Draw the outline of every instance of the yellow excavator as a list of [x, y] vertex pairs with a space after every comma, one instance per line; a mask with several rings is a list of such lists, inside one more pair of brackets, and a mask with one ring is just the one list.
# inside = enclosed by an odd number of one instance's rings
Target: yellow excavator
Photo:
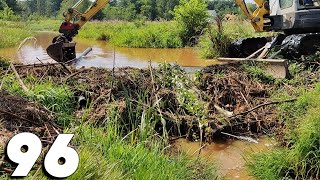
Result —
[[310, 55], [315, 53], [320, 48], [320, 0], [254, 0], [257, 6], [254, 12], [249, 11], [244, 0], [235, 0], [238, 5], [249, 19], [255, 30], [259, 32], [268, 32], [272, 31], [277, 32], [282, 32], [278, 36], [274, 37], [241, 38], [233, 42], [230, 51], [229, 56], [236, 57], [247, 57], [258, 50], [264, 47], [269, 42], [271, 42], [269, 49], [277, 45], [280, 45], [280, 52], [283, 57], [291, 59], [292, 58], [298, 58], [302, 55]]
[[[51, 45], [47, 49], [47, 54], [53, 59], [58, 62], [64, 62], [72, 60], [76, 58], [76, 52], [75, 50], [76, 42], [73, 41], [73, 38], [77, 35], [80, 28], [102, 9], [110, 0], [95, 0], [87, 10], [82, 14], [78, 9], [83, 2], [83, 0], [79, 0], [73, 7], [68, 9], [68, 11], [64, 15], [65, 18], [59, 29], [60, 35], [54, 38]], [[76, 22], [70, 22], [74, 20]]]

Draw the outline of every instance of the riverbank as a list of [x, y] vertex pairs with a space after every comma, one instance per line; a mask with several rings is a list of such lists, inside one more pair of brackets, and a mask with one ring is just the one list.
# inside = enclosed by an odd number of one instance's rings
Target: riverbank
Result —
[[[140, 21], [132, 22], [116, 21], [100, 22], [92, 21], [94, 22], [89, 22], [79, 31], [79, 35], [76, 37], [82, 38], [105, 41], [118, 47], [139, 48], [181, 48], [186, 46], [182, 40], [181, 33], [183, 31], [178, 23], [174, 21], [162, 21], [158, 22]], [[234, 20], [232, 21], [223, 21], [223, 38], [218, 42], [211, 41], [212, 37], [220, 37], [217, 33], [217, 27], [214, 22], [209, 28], [204, 29], [199, 41], [196, 45], [202, 57], [207, 58], [213, 58], [222, 55], [219, 49], [215, 48], [223, 43], [226, 45], [224, 49], [226, 50], [229, 43], [233, 40], [240, 37], [249, 37], [270, 35], [267, 33], [255, 33], [249, 22], [245, 21]], [[40, 21], [15, 22], [7, 21], [1, 21], [0, 31], [3, 32], [1, 36], [2, 41], [0, 48], [18, 46], [21, 41], [27, 37], [34, 35], [34, 32], [39, 31], [58, 31], [61, 21], [57, 20], [44, 20]]]
[[[2, 71], [2, 97], [14, 103], [6, 104], [1, 104], [2, 127], [2, 153], [6, 140], [16, 132], [27, 131], [35, 133], [42, 137], [49, 146], [57, 131], [76, 134], [72, 142], [80, 154], [81, 160], [79, 174], [73, 175], [74, 179], [90, 172], [96, 178], [104, 178], [108, 176], [115, 178], [162, 178], [166, 179], [215, 178], [217, 174], [208, 161], [200, 161], [191, 159], [183, 155], [175, 153], [174, 149], [170, 148], [172, 140], [178, 137], [183, 137], [191, 141], [198, 141], [202, 145], [221, 139], [229, 139], [228, 133], [254, 143], [260, 135], [278, 135], [275, 137], [287, 137], [282, 135], [295, 130], [289, 126], [290, 121], [283, 113], [298, 112], [302, 113], [307, 111], [288, 111], [288, 108], [295, 104], [300, 108], [308, 109], [307, 103], [317, 95], [294, 99], [304, 91], [314, 91], [320, 75], [318, 70], [307, 71], [296, 65], [291, 65], [292, 79], [279, 81], [261, 72], [262, 66], [253, 66], [249, 64], [221, 65], [208, 67], [192, 76], [185, 73], [177, 66], [163, 64], [157, 69], [135, 69], [129, 68], [113, 70], [94, 68], [76, 70], [69, 67], [70, 74], [65, 69], [55, 66], [45, 66], [41, 67], [25, 66], [16, 68], [28, 90], [22, 90], [14, 75], [10, 73], [6, 74], [6, 65]], [[258, 173], [261, 166], [251, 167], [254, 176], [264, 177]], [[8, 170], [13, 170], [14, 166], [6, 162], [1, 165]], [[265, 159], [259, 159], [259, 154], [252, 161], [258, 163], [266, 163]], [[318, 128], [313, 119], [309, 119], [306, 124]], [[43, 177], [41, 171], [34, 171], [32, 177]], [[297, 142], [308, 142], [309, 136], [302, 140], [297, 136]], [[19, 112], [9, 105], [20, 104]], [[10, 123], [12, 118], [24, 127]], [[25, 120], [33, 116], [32, 122], [36, 122], [38, 126]], [[292, 142], [284, 138], [281, 144]], [[11, 114], [21, 114], [20, 118]], [[101, 157], [99, 163], [94, 158]]]
[[[62, 69], [54, 66], [49, 66], [41, 68], [29, 68], [25, 67], [17, 69], [28, 91], [22, 90], [14, 75], [10, 73], [6, 75], [4, 69], [1, 76], [3, 80], [1, 99], [7, 99], [0, 103], [2, 124], [1, 137], [4, 141], [1, 146], [2, 158], [4, 151], [4, 145], [13, 134], [19, 132], [33, 132], [42, 138], [46, 147], [52, 143], [58, 132], [74, 133], [75, 135], [71, 144], [78, 150], [80, 158], [80, 164], [77, 172], [69, 179], [76, 179], [86, 176], [96, 179], [208, 179], [214, 179], [216, 175], [213, 167], [199, 160], [190, 159], [181, 154], [170, 155], [167, 151], [168, 147], [169, 130], [167, 131], [162, 128], [161, 120], [166, 115], [159, 114], [161, 104], [155, 105], [155, 92], [151, 90], [153, 86], [151, 81], [152, 77], [158, 82], [157, 78], [158, 74], [156, 70], [120, 69], [112, 76], [112, 71], [105, 69], [83, 69], [79, 70], [71, 69], [72, 76]], [[1, 169], [6, 169], [2, 173], [2, 177], [8, 177], [8, 172], [12, 172], [15, 166], [7, 162], [1, 162]], [[45, 176], [42, 172], [35, 170], [31, 173], [30, 178], [40, 178]], [[38, 163], [36, 169], [42, 166]], [[11, 114], [20, 114], [15, 117]], [[153, 77], [150, 72], [154, 73]]]

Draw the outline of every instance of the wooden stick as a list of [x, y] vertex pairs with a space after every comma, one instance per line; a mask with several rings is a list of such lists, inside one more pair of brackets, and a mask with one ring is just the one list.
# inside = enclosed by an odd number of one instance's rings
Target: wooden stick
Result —
[[222, 114], [227, 117], [228, 117], [228, 118], [233, 116], [233, 112], [228, 111], [222, 108], [216, 104], [214, 104], [214, 108], [221, 114]]
[[295, 97], [294, 99], [292, 99], [281, 101], [268, 102], [268, 103], [261, 104], [247, 111], [237, 114], [233, 115], [231, 118], [233, 117], [245, 115], [257, 109], [261, 108], [265, 106], [276, 104], [279, 104], [289, 102], [293, 102], [297, 100]]
[[0, 113], [6, 114], [12, 116], [21, 120], [22, 120], [26, 121], [35, 125], [39, 125], [38, 126], [40, 125], [37, 123], [22, 117], [12, 113], [8, 112], [4, 110], [0, 109]]
[[81, 70], [80, 70], [70, 75], [63, 80], [65, 82], [69, 80], [71, 78], [83, 72], [87, 71], [91, 71], [93, 69], [83, 69]]
[[259, 142], [258, 141], [253, 139], [254, 138], [248, 137], [238, 136], [223, 132], [220, 133], [226, 135], [239, 139], [240, 140], [244, 140], [249, 142], [258, 144]]
[[253, 58], [259, 53], [264, 50], [266, 46], [265, 46], [261, 48], [249, 56], [245, 58], [247, 59], [249, 59]]
[[27, 93], [29, 92], [28, 88], [27, 88], [21, 79], [20, 76], [16, 70], [14, 65], [11, 63], [10, 62], [10, 67], [13, 71], [22, 89]]

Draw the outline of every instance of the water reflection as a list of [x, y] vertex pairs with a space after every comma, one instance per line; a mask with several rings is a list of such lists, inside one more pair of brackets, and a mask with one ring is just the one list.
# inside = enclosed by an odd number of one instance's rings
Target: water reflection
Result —
[[[77, 46], [77, 55], [81, 54], [87, 47], [92, 47], [93, 51], [88, 56], [77, 63], [77, 66], [82, 67], [82, 66], [89, 67], [105, 67], [112, 68], [115, 57], [115, 67], [128, 67], [145, 68], [151, 63], [155, 66], [161, 62], [176, 63], [182, 66], [189, 67], [201, 67], [217, 63], [216, 61], [210, 60], [204, 60], [200, 58], [195, 50], [190, 48], [176, 49], [163, 49], [141, 48], [115, 48], [103, 41], [97, 41], [93, 40], [76, 38]], [[40, 32], [36, 34], [37, 43], [31, 41], [25, 44], [17, 54], [16, 48], [10, 48], [0, 49], [0, 55], [6, 57], [19, 61], [25, 64], [34, 64], [52, 62], [51, 58], [46, 54], [45, 50], [50, 44], [52, 40], [56, 35], [54, 32]]]

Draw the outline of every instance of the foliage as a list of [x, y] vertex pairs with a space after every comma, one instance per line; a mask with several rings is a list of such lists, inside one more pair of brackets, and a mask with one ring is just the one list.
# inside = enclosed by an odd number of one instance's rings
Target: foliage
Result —
[[173, 18], [172, 14], [169, 12], [173, 10], [175, 6], [179, 4], [179, 0], [122, 0], [120, 1], [114, 1], [109, 4], [103, 11], [104, 19], [107, 20], [125, 20], [130, 21], [144, 17], [145, 18], [152, 21], [161, 19], [170, 20]]
[[175, 22], [142, 22], [144, 21], [132, 23], [128, 22], [94, 22], [90, 23], [83, 27], [79, 34], [79, 37], [86, 38], [91, 38], [103, 40], [106, 40], [113, 44], [117, 46], [123, 47], [150, 48], [177, 48], [183, 46], [182, 41], [179, 37], [180, 31]]
[[181, 35], [184, 45], [188, 45], [192, 46], [196, 44], [200, 35], [203, 34], [204, 28], [206, 28], [208, 23], [208, 19], [207, 6], [206, 2], [203, 0], [181, 0], [180, 5], [175, 7], [174, 12], [174, 16], [176, 21], [178, 22], [182, 29]]
[[2, 20], [6, 20], [15, 21], [19, 19], [14, 13], [12, 9], [8, 7], [5, 7], [4, 9], [0, 11], [0, 19]]
[[238, 8], [233, 4], [235, 3], [234, 0], [211, 0], [213, 1], [208, 1], [208, 9], [216, 11], [218, 15], [222, 17], [227, 14], [234, 14], [238, 13]]
[[29, 30], [25, 28], [23, 23], [15, 23], [4, 21], [0, 21], [0, 48], [11, 47], [16, 46], [24, 39], [32, 35], [32, 32]]
[[247, 38], [245, 37], [268, 36], [272, 36], [272, 33], [266, 32], [268, 33], [255, 33], [253, 28], [249, 22], [245, 21], [236, 20], [232, 21], [226, 21], [216, 18], [216, 26], [212, 23], [207, 26], [209, 27], [205, 29], [205, 33], [201, 36], [198, 44], [198, 48], [200, 53], [203, 58], [214, 58], [224, 56], [228, 56], [227, 51], [228, 53], [228, 48], [231, 42], [236, 39], [240, 37]]
[[218, 18], [216, 18], [217, 26], [216, 28], [211, 26], [213, 25], [209, 23], [206, 33], [202, 36], [201, 37], [199, 42], [198, 47], [200, 50], [201, 56], [205, 58], [213, 58], [227, 56], [228, 54], [228, 49], [231, 42], [231, 41], [230, 37], [226, 34], [223, 28], [222, 21]]
[[250, 166], [254, 175], [263, 179], [270, 179], [270, 177], [274, 177], [273, 179], [293, 178], [294, 179], [316, 179], [320, 174], [320, 163], [319, 159], [320, 155], [320, 111], [320, 85], [318, 84], [314, 90], [310, 92], [306, 92], [301, 95], [295, 103], [287, 103], [287, 105], [281, 105], [281, 111], [286, 115], [286, 125], [292, 128], [286, 128], [287, 132], [285, 132], [290, 145], [287, 149], [274, 150], [270, 152], [261, 154], [254, 156]]
[[[237, 15], [239, 19], [244, 19], [248, 18], [246, 16], [238, 6], [236, 5], [234, 0], [210, 0], [212, 1], [208, 1], [208, 9], [213, 10], [215, 10], [220, 17], [223, 17], [228, 14]], [[248, 2], [246, 2], [248, 10], [252, 12], [256, 9], [256, 5], [252, 3]]]

